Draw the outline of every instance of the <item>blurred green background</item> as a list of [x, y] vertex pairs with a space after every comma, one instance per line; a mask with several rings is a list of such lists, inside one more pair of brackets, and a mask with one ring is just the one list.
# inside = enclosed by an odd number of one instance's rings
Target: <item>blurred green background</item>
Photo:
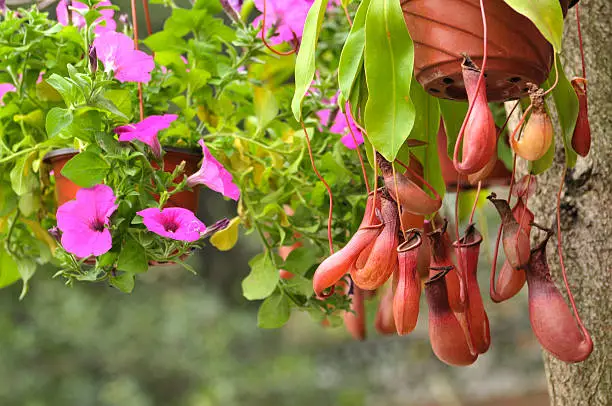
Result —
[[[529, 326], [525, 291], [507, 303], [493, 306], [487, 294], [489, 264], [482, 260], [480, 277], [492, 331], [492, 349], [469, 368], [454, 368], [444, 365], [433, 356], [427, 338], [427, 314], [424, 302], [416, 331], [407, 337], [380, 337], [373, 329], [377, 300], [369, 302], [368, 341], [354, 343], [343, 328], [327, 329], [317, 324], [306, 314], [295, 314], [282, 330], [261, 330], [256, 327], [257, 303], [249, 303], [241, 295], [240, 282], [248, 273], [247, 259], [260, 250], [258, 241], [241, 236], [238, 245], [226, 254], [207, 247], [191, 259], [197, 276], [177, 267], [156, 267], [140, 277], [133, 295], [125, 295], [110, 287], [81, 284], [71, 288], [65, 287], [61, 280], [51, 279], [53, 269], [39, 270], [31, 284], [30, 294], [19, 302], [19, 284], [1, 291], [0, 300], [0, 406], [142, 406], [183, 405], [190, 406], [329, 405], [502, 406], [511, 405], [532, 406], [548, 404], [540, 350]], [[223, 202], [216, 194], [202, 194], [199, 217], [208, 225], [223, 216], [235, 216], [234, 204]], [[168, 12], [160, 6], [151, 5], [155, 28], [160, 28]], [[126, 11], [128, 3], [118, 4]], [[141, 17], [141, 33], [145, 26]]]
[[[19, 303], [20, 285], [3, 290], [0, 301], [0, 406], [120, 406], [186, 405], [193, 406], [224, 405], [348, 405], [546, 405], [547, 401], [540, 350], [529, 328], [525, 292], [507, 303], [493, 305], [483, 289], [492, 329], [492, 349], [469, 368], [447, 367], [433, 356], [427, 338], [427, 312], [423, 302], [417, 330], [407, 337], [378, 337], [372, 326], [377, 304], [375, 299], [369, 303], [368, 341], [355, 343], [342, 328], [331, 329], [318, 326], [308, 315], [294, 313], [288, 325], [279, 330], [261, 330], [256, 327], [257, 305], [241, 298], [240, 281], [248, 272], [247, 259], [260, 248], [257, 241], [241, 235], [239, 246], [224, 254], [208, 246], [190, 260], [199, 272], [196, 276], [178, 267], [155, 267], [140, 278], [133, 294], [127, 295], [107, 286], [81, 284], [69, 289], [59, 280], [51, 279], [53, 269], [39, 270], [31, 284], [31, 292]], [[199, 215], [207, 224], [222, 215], [232, 216], [233, 203], [225, 203], [214, 194], [203, 193]], [[481, 287], [488, 286], [488, 264], [482, 263]]]

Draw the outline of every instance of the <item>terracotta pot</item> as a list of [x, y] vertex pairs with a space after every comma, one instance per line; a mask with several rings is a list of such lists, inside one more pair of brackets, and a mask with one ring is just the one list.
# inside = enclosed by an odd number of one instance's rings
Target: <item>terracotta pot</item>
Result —
[[[51, 165], [54, 175], [56, 183], [56, 198], [58, 206], [76, 198], [76, 193], [81, 187], [77, 185], [61, 174], [61, 170], [68, 161], [79, 152], [73, 149], [67, 148], [53, 151], [47, 154], [44, 159], [45, 163]], [[165, 152], [164, 159], [164, 170], [171, 173], [182, 161], [186, 162], [185, 169], [185, 173], [190, 174], [195, 172], [199, 169], [198, 164], [202, 158], [201, 154], [190, 150], [178, 148], [164, 148]], [[172, 196], [167, 203], [165, 207], [180, 207], [188, 209], [195, 213], [198, 206], [198, 194], [199, 189], [197, 186], [191, 191], [183, 191]]]
[[[478, 66], [482, 65], [483, 52], [482, 23], [479, 0], [401, 0], [407, 26], [415, 45], [415, 58], [414, 72], [417, 79], [429, 93], [437, 97], [459, 100], [467, 100], [461, 72], [462, 53], [466, 53]], [[527, 95], [527, 82], [541, 84], [547, 79], [553, 60], [553, 49], [531, 21], [513, 10], [502, 0], [487, 0], [485, 6], [488, 29], [488, 59], [486, 71], [487, 83], [487, 94], [489, 102], [515, 99]], [[565, 16], [570, 0], [560, 0]]]
[[[453, 162], [449, 157], [447, 153], [447, 139], [443, 123], [441, 123], [438, 135], [438, 154], [440, 161], [442, 175], [448, 191], [455, 192], [458, 178], [462, 190], [475, 188], [478, 185], [472, 185], [469, 183], [466, 175], [459, 175], [454, 166]], [[512, 173], [506, 167], [502, 161], [498, 159], [492, 171], [482, 183], [483, 187], [498, 185], [509, 185], [511, 180]], [[506, 142], [502, 140], [498, 142]]]

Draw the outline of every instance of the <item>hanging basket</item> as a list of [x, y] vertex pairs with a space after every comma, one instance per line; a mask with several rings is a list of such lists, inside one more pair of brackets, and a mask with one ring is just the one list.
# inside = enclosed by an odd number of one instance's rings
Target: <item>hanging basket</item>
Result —
[[[59, 206], [67, 202], [76, 198], [77, 191], [82, 188], [61, 174], [61, 171], [66, 163], [73, 157], [78, 154], [77, 150], [66, 148], [53, 151], [47, 154], [44, 158], [44, 162], [50, 165], [56, 182], [56, 199]], [[189, 149], [166, 147], [164, 157], [164, 171], [170, 173], [183, 161], [185, 161], [185, 174], [195, 173], [198, 169], [198, 164], [202, 158], [201, 153]], [[198, 185], [191, 190], [183, 191], [170, 197], [165, 207], [179, 207], [187, 209], [195, 213], [198, 206]]]
[[[482, 20], [479, 0], [401, 0], [406, 23], [415, 47], [415, 77], [432, 96], [457, 100], [467, 100], [461, 72], [462, 54], [467, 54], [478, 66], [482, 65], [483, 53], [483, 43]], [[486, 72], [487, 82], [487, 94], [489, 102], [511, 100], [527, 95], [527, 82], [541, 84], [548, 78], [553, 61], [553, 48], [530, 20], [513, 10], [502, 0], [487, 0], [485, 6], [488, 29], [488, 55]], [[560, 0], [564, 16], [567, 12], [570, 0]]]

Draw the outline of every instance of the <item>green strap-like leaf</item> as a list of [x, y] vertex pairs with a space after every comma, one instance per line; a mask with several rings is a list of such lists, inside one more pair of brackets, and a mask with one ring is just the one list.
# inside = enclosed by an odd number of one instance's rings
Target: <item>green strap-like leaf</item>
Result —
[[[558, 54], [556, 58], [557, 62], [556, 67], [559, 74], [559, 80], [557, 86], [553, 89], [552, 94], [557, 111], [562, 132], [567, 166], [571, 168], [575, 166], [577, 159], [577, 153], [572, 149], [571, 143], [579, 111], [579, 103], [575, 92], [570, 82], [565, 75], [560, 59]], [[548, 89], [555, 81], [555, 73], [553, 68], [547, 81], [543, 86]]]
[[446, 186], [442, 175], [438, 153], [437, 138], [440, 122], [440, 109], [438, 99], [428, 94], [414, 78], [411, 88], [411, 98], [415, 105], [418, 113], [411, 133], [409, 139], [414, 139], [426, 142], [426, 145], [411, 148], [411, 151], [421, 163], [423, 167], [423, 176], [427, 182], [431, 184], [442, 198], [446, 190]]
[[415, 109], [410, 97], [410, 89], [414, 58], [414, 46], [405, 24], [399, 0], [372, 0], [366, 17], [365, 50], [364, 60], [366, 79], [369, 93], [365, 111], [365, 125], [370, 142], [388, 161], [393, 161], [402, 145], [409, 135], [415, 120]]
[[296, 59], [295, 70], [295, 81], [296, 85], [291, 107], [296, 120], [301, 121], [302, 117], [301, 109], [303, 100], [312, 82], [315, 72], [316, 46], [321, 28], [322, 23], [329, 0], [315, 0], [308, 13], [305, 23], [299, 52]]
[[[355, 82], [362, 67], [365, 42], [365, 23], [367, 13], [371, 0], [363, 0], [358, 9], [351, 29], [341, 53], [338, 70], [338, 76], [339, 86], [343, 100], [349, 100]], [[339, 103], [341, 108], [344, 109], [344, 103]]]
[[559, 0], [503, 0], [512, 8], [532, 21], [542, 34], [552, 45], [555, 51], [560, 52], [562, 45], [563, 27], [564, 23], [562, 11]]

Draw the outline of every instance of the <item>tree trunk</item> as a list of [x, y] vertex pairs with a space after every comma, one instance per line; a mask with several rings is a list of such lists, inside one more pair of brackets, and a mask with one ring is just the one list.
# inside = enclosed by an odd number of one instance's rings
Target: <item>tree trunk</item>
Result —
[[[586, 159], [579, 158], [577, 166], [567, 172], [561, 203], [561, 220], [563, 235], [564, 256], [570, 285], [576, 300], [579, 312], [594, 341], [594, 350], [588, 360], [578, 364], [566, 364], [545, 353], [544, 358], [546, 374], [548, 379], [551, 406], [612, 406], [612, 366], [609, 359], [609, 353], [612, 348], [612, 244], [610, 238], [612, 219], [612, 141], [610, 137], [612, 121], [612, 6], [610, 0], [582, 0], [580, 10], [588, 79], [589, 115], [592, 132], [592, 147]], [[537, 196], [533, 200], [533, 209], [536, 214], [536, 221], [542, 224], [553, 224], [555, 217], [554, 201], [559, 185], [564, 160], [559, 131], [556, 131], [557, 153], [554, 166], [540, 177]], [[568, 75], [581, 76], [580, 52], [576, 26], [575, 10], [571, 9], [567, 17], [563, 59]], [[553, 277], [559, 287], [563, 286], [556, 249], [549, 249], [548, 257]]]

